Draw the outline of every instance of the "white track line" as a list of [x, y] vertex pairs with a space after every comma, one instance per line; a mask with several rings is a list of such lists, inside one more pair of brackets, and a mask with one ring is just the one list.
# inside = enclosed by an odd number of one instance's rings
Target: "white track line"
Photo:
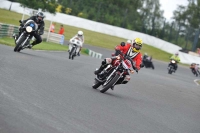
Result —
[[200, 80], [200, 79], [195, 79], [194, 81], [197, 86], [199, 86], [199, 83], [196, 81]]

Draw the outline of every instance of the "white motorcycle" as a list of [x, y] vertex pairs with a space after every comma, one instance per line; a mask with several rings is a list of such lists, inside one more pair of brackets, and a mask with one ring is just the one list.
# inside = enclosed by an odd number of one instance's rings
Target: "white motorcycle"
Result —
[[80, 49], [80, 46], [81, 48], [83, 44], [82, 41], [81, 41], [77, 38], [73, 39], [70, 39], [69, 44], [69, 59], [72, 59], [73, 61], [74, 58], [78, 53]]

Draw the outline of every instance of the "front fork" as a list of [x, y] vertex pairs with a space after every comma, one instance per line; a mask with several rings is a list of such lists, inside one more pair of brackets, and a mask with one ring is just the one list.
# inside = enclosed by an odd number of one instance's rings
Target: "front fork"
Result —
[[[25, 43], [26, 43], [30, 36], [30, 33], [26, 38], [21, 45], [23, 47]], [[19, 41], [24, 34], [24, 31], [17, 40], [16, 43], [17, 45], [19, 42]]]
[[[104, 85], [108, 83], [106, 82], [109, 82], [111, 77], [117, 70], [119, 66], [117, 67], [116, 67], [106, 80], [104, 84]], [[112, 86], [114, 86], [119, 79], [120, 77], [121, 79], [122, 74], [123, 76], [124, 71], [120, 73], [119, 71], [120, 76], [119, 77], [116, 81]]]

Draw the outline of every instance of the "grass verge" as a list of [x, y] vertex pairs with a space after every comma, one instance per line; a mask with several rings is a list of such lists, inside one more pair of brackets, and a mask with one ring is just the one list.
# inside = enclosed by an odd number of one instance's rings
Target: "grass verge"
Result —
[[[47, 42], [43, 42], [37, 45], [32, 48], [34, 50], [40, 50], [55, 51], [66, 51], [68, 50], [68, 46], [64, 45], [57, 44], [55, 43]], [[14, 39], [9, 37], [2, 37], [4, 38], [0, 38], [0, 44], [2, 44], [14, 47], [15, 46]], [[83, 54], [88, 55], [86, 51], [87, 50], [83, 48], [81, 52], [81, 54]]]

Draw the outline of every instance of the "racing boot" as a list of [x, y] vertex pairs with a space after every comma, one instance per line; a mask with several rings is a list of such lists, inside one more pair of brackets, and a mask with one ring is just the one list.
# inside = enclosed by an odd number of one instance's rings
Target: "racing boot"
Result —
[[106, 66], [105, 65], [101, 65], [100, 68], [94, 71], [94, 74], [97, 75], [100, 73], [101, 73], [101, 72]]
[[29, 45], [27, 48], [32, 49], [33, 46], [36, 45], [36, 41], [34, 41], [30, 44]]
[[18, 37], [18, 35], [14, 33], [12, 36], [14, 39], [16, 41]]

